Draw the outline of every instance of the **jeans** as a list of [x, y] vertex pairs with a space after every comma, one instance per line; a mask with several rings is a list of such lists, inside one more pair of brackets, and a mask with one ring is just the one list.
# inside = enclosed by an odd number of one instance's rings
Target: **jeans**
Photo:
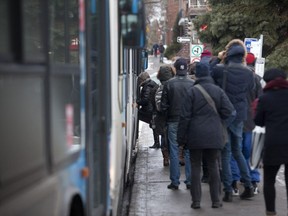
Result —
[[[180, 185], [180, 172], [179, 157], [179, 153], [178, 155], [179, 150], [177, 140], [177, 138], [178, 122], [168, 122], [168, 140], [169, 144], [170, 162], [170, 179], [172, 184], [176, 186]], [[184, 155], [185, 159], [185, 173], [186, 177], [185, 184], [191, 184], [191, 168], [189, 152], [190, 151], [186, 150]]]
[[201, 202], [201, 194], [202, 196], [201, 183], [200, 177], [201, 169], [202, 157], [205, 156], [207, 164], [207, 167], [209, 171], [209, 181], [210, 193], [211, 201], [217, 203], [215, 202], [220, 202], [221, 184], [219, 169], [220, 150], [218, 149], [195, 149], [191, 150], [190, 149], [191, 168], [193, 171], [191, 174], [193, 183], [191, 186], [191, 191], [192, 201], [195, 202]]
[[242, 138], [243, 126], [243, 122], [234, 122], [229, 125], [228, 129], [229, 139], [228, 143], [225, 145], [222, 151], [222, 179], [225, 193], [226, 192], [232, 192], [232, 176], [230, 163], [231, 159], [231, 154], [232, 154], [237, 163], [238, 166], [240, 171], [240, 174], [244, 182], [244, 186], [246, 187], [250, 187], [252, 186], [251, 181], [249, 170], [242, 152]]
[[[251, 180], [253, 182], [260, 182], [260, 174], [258, 170], [257, 169], [253, 170], [251, 170], [249, 162], [251, 154], [252, 144], [252, 132], [244, 132], [242, 138], [243, 136], [242, 147], [242, 152], [245, 159], [250, 172]], [[233, 156], [232, 156], [230, 164], [231, 164], [231, 168], [233, 181], [239, 181], [240, 179], [242, 180], [238, 166]]]

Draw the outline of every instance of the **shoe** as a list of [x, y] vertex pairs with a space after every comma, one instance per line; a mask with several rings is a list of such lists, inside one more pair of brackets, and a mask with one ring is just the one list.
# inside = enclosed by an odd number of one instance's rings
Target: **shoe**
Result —
[[253, 197], [254, 195], [254, 188], [252, 187], [245, 187], [244, 191], [243, 192], [240, 196], [241, 199], [248, 199]]
[[173, 185], [172, 183], [168, 185], [167, 188], [173, 190], [178, 190], [179, 187], [175, 185]]
[[191, 188], [191, 184], [186, 184], [186, 189], [190, 190]]
[[225, 192], [224, 196], [222, 200], [225, 202], [232, 202], [232, 192]]
[[258, 188], [257, 182], [252, 182], [254, 195], [256, 195], [260, 193], [260, 192]]
[[191, 208], [196, 209], [200, 209], [201, 207], [200, 206], [200, 202], [194, 202], [191, 204]]
[[159, 149], [160, 148], [160, 144], [158, 143], [153, 143], [155, 144], [149, 147], [150, 148], [154, 148]]
[[166, 166], [164, 167], [169, 166], [169, 159], [164, 158], [163, 161], [163, 166]]
[[237, 181], [233, 181], [232, 184], [232, 195], [235, 196], [239, 196], [239, 190], [237, 185]]
[[276, 212], [274, 212], [266, 211], [266, 216], [277, 216]]
[[212, 208], [218, 208], [222, 207], [222, 203], [218, 202], [213, 202], [212, 204]]

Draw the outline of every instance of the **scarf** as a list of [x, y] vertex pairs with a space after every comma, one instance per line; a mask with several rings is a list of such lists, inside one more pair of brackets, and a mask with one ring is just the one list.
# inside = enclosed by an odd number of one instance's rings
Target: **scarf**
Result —
[[274, 90], [277, 89], [275, 90], [279, 89], [283, 89], [288, 88], [288, 80], [287, 80], [283, 78], [279, 77], [275, 79], [268, 82], [264, 88], [263, 91], [271, 90], [274, 89]]

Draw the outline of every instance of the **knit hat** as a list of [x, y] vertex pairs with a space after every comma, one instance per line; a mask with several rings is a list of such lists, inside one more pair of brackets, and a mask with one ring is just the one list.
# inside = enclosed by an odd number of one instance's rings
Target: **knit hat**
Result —
[[255, 57], [253, 53], [247, 53], [246, 59], [246, 63], [249, 65], [252, 65], [255, 61]]
[[271, 69], [266, 70], [263, 77], [264, 81], [267, 82], [274, 80], [277, 78], [280, 78], [287, 79], [287, 75], [286, 72], [280, 69], [275, 68], [271, 68]]
[[183, 73], [187, 72], [187, 60], [183, 58], [180, 58], [175, 61], [174, 66], [175, 67], [177, 74], [178, 72]]
[[227, 51], [226, 57], [227, 55], [227, 57], [234, 56], [244, 56], [245, 54], [245, 50], [243, 46], [242, 45], [234, 44], [236, 45], [232, 45]]
[[208, 50], [204, 50], [201, 55], [201, 59], [202, 58], [206, 56], [211, 57], [212, 55], [212, 53]]
[[196, 65], [196, 69], [195, 76], [198, 78], [208, 76], [210, 75], [209, 66], [207, 64], [200, 62], [199, 61]]
[[150, 79], [150, 76], [148, 72], [144, 71], [145, 72], [141, 72], [138, 76], [137, 83], [140, 87], [147, 79]]

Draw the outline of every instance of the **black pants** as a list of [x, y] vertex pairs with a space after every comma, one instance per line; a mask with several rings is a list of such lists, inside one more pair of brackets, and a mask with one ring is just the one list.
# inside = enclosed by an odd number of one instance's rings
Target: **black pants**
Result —
[[[275, 209], [275, 201], [276, 197], [275, 186], [276, 176], [281, 165], [264, 165], [264, 189], [263, 187], [265, 203], [266, 207], [266, 211], [272, 212], [276, 212]], [[286, 193], [286, 197], [288, 197], [288, 169], [288, 164], [285, 164], [285, 173]]]
[[209, 181], [210, 193], [211, 201], [214, 202], [220, 202], [221, 184], [219, 169], [219, 158], [222, 152], [218, 149], [199, 149], [191, 150], [190, 148], [190, 154], [191, 168], [192, 172], [191, 173], [191, 182], [194, 182], [191, 186], [191, 191], [192, 201], [195, 202], [201, 202], [202, 191], [201, 188], [201, 182], [200, 178], [202, 159], [202, 155], [205, 155], [206, 161], [207, 159], [207, 164], [209, 175]]

